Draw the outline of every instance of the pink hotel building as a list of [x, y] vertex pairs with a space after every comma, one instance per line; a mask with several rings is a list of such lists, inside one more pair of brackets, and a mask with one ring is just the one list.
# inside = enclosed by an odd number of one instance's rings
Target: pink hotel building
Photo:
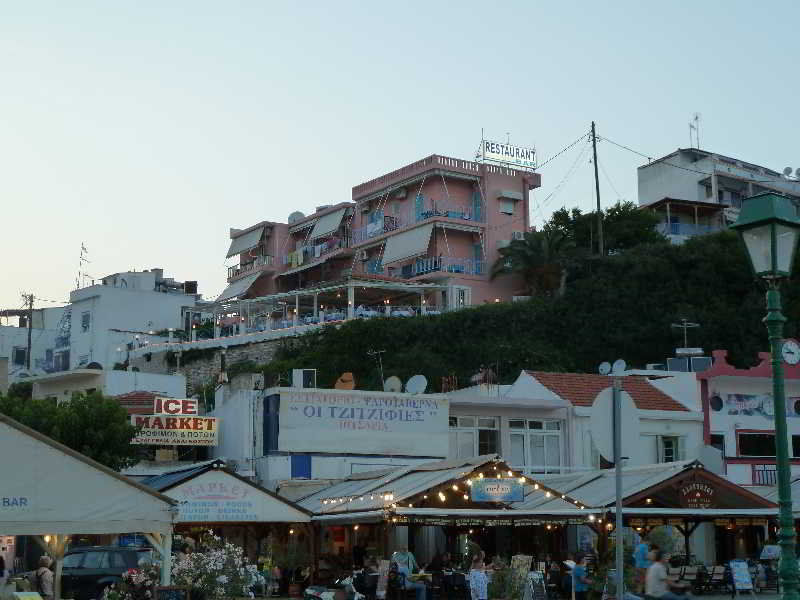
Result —
[[491, 267], [499, 255], [499, 249], [529, 229], [529, 191], [541, 185], [539, 173], [433, 155], [352, 188], [352, 201], [321, 207], [309, 217], [296, 212], [289, 216], [288, 223], [260, 222], [241, 230], [231, 229], [228, 258], [238, 257], [238, 264], [228, 268], [228, 286], [216, 301], [224, 308], [218, 314], [238, 315], [220, 323], [247, 321], [247, 331], [252, 331], [360, 317], [433, 313], [490, 302], [509, 301], [522, 291], [522, 282], [506, 275], [490, 280]]

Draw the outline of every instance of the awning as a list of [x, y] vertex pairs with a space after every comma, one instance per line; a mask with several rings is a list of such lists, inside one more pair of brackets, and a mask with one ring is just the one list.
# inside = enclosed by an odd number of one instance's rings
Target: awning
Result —
[[215, 301], [219, 302], [240, 296], [247, 292], [249, 289], [263, 273], [259, 272], [248, 276], [229, 285], [220, 295]]
[[310, 239], [316, 239], [332, 233], [338, 229], [346, 210], [346, 207], [330, 213], [319, 218], [315, 224], [310, 236]]
[[291, 234], [295, 233], [314, 226], [318, 219], [312, 219], [296, 225], [290, 226], [288, 232]]
[[247, 251], [257, 246], [259, 243], [265, 228], [262, 226], [237, 237], [232, 240], [226, 256], [226, 258], [229, 258]]
[[382, 259], [384, 265], [427, 253], [431, 235], [434, 226], [432, 223], [389, 237], [386, 241]]
[[302, 265], [288, 270], [278, 274], [278, 276], [286, 276], [300, 272], [320, 265], [326, 262], [331, 256], [327, 256], [323, 258], [323, 259], [308, 263]]

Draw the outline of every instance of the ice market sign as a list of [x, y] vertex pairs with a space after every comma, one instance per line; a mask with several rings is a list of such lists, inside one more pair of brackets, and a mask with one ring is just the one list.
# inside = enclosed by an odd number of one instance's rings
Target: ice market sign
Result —
[[173, 416], [159, 415], [132, 415], [131, 424], [140, 429], [131, 444], [163, 445], [218, 446], [218, 419], [213, 417], [186, 416], [182, 415]]

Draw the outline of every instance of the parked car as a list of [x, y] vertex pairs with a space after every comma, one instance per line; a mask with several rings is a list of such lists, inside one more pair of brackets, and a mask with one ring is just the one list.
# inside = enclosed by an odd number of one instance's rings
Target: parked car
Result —
[[138, 568], [141, 560], [149, 562], [153, 560], [152, 548], [145, 548], [110, 546], [76, 547], [65, 554], [62, 565], [62, 597], [78, 600], [92, 600], [102, 598], [104, 589], [112, 584], [120, 582], [123, 573], [130, 569]]

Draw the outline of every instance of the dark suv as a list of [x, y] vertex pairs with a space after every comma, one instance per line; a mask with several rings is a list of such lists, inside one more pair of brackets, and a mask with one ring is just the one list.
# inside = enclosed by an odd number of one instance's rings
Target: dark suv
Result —
[[152, 549], [148, 548], [120, 547], [116, 546], [93, 546], [73, 548], [65, 554], [62, 566], [62, 597], [80, 600], [102, 599], [104, 589], [110, 585], [121, 581], [122, 574], [128, 570], [138, 568], [140, 559], [145, 559], [150, 561], [154, 558]]

